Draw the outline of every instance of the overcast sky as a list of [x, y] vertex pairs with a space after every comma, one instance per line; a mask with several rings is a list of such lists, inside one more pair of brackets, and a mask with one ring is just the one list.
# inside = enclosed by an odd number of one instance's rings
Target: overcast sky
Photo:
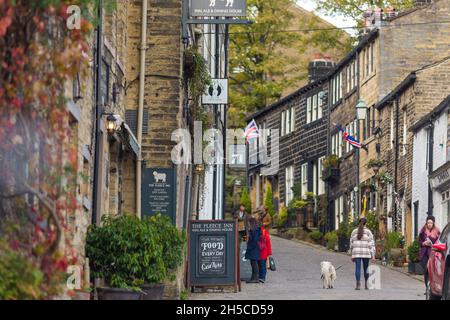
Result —
[[[319, 16], [325, 20], [333, 24], [338, 27], [346, 27], [355, 26], [356, 24], [354, 20], [343, 18], [345, 17], [337, 15], [335, 16], [328, 16], [321, 13], [315, 11], [315, 14]], [[316, 9], [316, 4], [314, 0], [296, 0], [297, 4], [305, 9], [309, 11], [314, 11], [315, 7]], [[354, 34], [355, 30], [353, 29], [346, 29], [345, 31], [350, 32], [348, 33]]]

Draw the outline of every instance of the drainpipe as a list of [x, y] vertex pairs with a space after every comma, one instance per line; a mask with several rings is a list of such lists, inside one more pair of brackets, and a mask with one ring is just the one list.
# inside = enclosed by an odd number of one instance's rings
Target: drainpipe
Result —
[[[144, 0], [142, 2], [142, 17], [141, 34], [140, 57], [139, 87], [139, 101], [138, 105], [137, 126], [137, 139], [140, 146], [142, 145], [143, 112], [144, 106], [144, 98], [145, 76], [145, 58], [147, 47], [146, 41], [147, 33], [147, 15], [148, 1]], [[142, 164], [142, 153], [141, 148], [137, 157], [136, 166], [136, 215], [141, 218], [141, 198]]]
[[396, 115], [395, 124], [396, 129], [395, 134], [395, 163], [394, 172], [395, 176], [394, 177], [394, 190], [395, 194], [394, 199], [394, 231], [397, 232], [398, 230], [398, 214], [397, 210], [398, 210], [397, 206], [398, 188], [398, 169], [399, 145], [398, 141], [399, 137], [398, 127], [399, 123], [399, 99], [398, 95], [396, 95], [395, 100]]
[[103, 111], [101, 87], [102, 54], [103, 44], [102, 38], [103, 34], [103, 17], [102, 13], [103, 9], [103, 1], [99, 0], [98, 13], [99, 23], [97, 27], [97, 36], [96, 71], [95, 100], [96, 98], [95, 109], [95, 140], [94, 163], [93, 189], [92, 208], [92, 224], [97, 226], [101, 211], [100, 213], [101, 208], [99, 199], [100, 195], [99, 191], [101, 178], [100, 176], [100, 152], [101, 154], [100, 145], [100, 140], [102, 137], [100, 130], [101, 118]]
[[[427, 159], [428, 163], [428, 176], [429, 174], [430, 176], [433, 171], [433, 160], [434, 154], [433, 156], [434, 136], [434, 126], [432, 121], [430, 121], [429, 128], [428, 150], [429, 158]], [[433, 213], [433, 194], [432, 189], [430, 184], [428, 182], [428, 215], [432, 215]]]

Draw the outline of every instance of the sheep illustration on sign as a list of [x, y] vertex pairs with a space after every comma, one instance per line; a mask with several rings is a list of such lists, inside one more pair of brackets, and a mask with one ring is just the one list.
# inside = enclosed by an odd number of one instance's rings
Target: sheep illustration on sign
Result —
[[[223, 2], [227, 1], [225, 6], [228, 7], [232, 7], [234, 2], [234, 0], [219, 0]], [[216, 5], [216, 1], [218, 0], [211, 0], [209, 5], [210, 7], [214, 7]]]
[[153, 174], [155, 181], [155, 183], [161, 182], [162, 183], [166, 183], [166, 174], [164, 173], [159, 173], [156, 171], [154, 171]]
[[227, 104], [228, 102], [228, 79], [212, 79], [211, 85], [207, 88], [206, 92], [207, 93], [203, 95], [202, 99], [202, 103], [205, 104]]

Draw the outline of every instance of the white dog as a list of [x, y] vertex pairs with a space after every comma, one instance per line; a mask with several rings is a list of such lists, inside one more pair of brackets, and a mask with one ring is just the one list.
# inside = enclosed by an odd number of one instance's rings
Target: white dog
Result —
[[321, 277], [323, 281], [323, 286], [324, 290], [325, 288], [330, 289], [334, 287], [334, 282], [336, 279], [336, 271], [333, 265], [328, 261], [323, 261], [320, 263], [321, 269]]

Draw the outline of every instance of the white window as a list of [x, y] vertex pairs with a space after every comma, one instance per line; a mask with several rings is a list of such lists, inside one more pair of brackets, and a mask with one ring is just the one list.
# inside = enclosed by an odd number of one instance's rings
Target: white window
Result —
[[312, 120], [312, 97], [308, 97], [307, 100], [307, 121], [305, 122], [310, 123]]
[[290, 166], [285, 169], [286, 179], [285, 183], [286, 191], [286, 205], [288, 205], [290, 201], [294, 198], [293, 190], [292, 189], [294, 182], [294, 167], [292, 166]]
[[390, 142], [390, 149], [393, 149], [394, 145], [394, 108], [395, 107], [391, 106], [390, 113], [390, 136], [389, 134]]
[[323, 168], [323, 161], [325, 157], [321, 157], [318, 161], [318, 190], [317, 195], [321, 195], [325, 193], [325, 184], [323, 180], [321, 179]]
[[314, 95], [313, 98], [313, 110], [312, 121], [318, 120], [317, 119], [317, 95]]
[[316, 95], [318, 96], [318, 114], [317, 118], [319, 119], [323, 117], [323, 101], [320, 97], [320, 94]]
[[363, 73], [363, 79], [365, 79], [370, 76], [374, 73], [375, 69], [374, 43], [371, 43], [364, 49], [362, 53], [363, 57], [363, 69], [362, 67]]
[[342, 81], [343, 77], [342, 72], [339, 72], [338, 74], [334, 76], [334, 77], [331, 81], [331, 86], [333, 90], [332, 99], [332, 103], [333, 105], [337, 103], [342, 97]]
[[334, 134], [333, 135], [331, 141], [332, 146], [331, 151], [332, 154], [337, 156], [340, 157], [342, 156], [342, 143], [343, 139], [342, 134], [340, 131]]
[[290, 128], [290, 132], [293, 132], [295, 129], [295, 107], [293, 107], [289, 110], [291, 110], [291, 117], [290, 126], [291, 124]]
[[404, 110], [403, 113], [403, 143], [402, 154], [405, 155], [406, 155], [407, 149], [407, 114], [406, 110]]
[[336, 197], [334, 206], [335, 216], [335, 225], [336, 231], [339, 227], [339, 225], [344, 219], [344, 201], [343, 196], [341, 196], [337, 198]]
[[303, 199], [306, 195], [307, 190], [308, 192], [308, 163], [304, 163], [301, 167], [301, 195]]
[[293, 107], [281, 112], [281, 136], [287, 135], [288, 134], [294, 131], [295, 123], [295, 108]]

